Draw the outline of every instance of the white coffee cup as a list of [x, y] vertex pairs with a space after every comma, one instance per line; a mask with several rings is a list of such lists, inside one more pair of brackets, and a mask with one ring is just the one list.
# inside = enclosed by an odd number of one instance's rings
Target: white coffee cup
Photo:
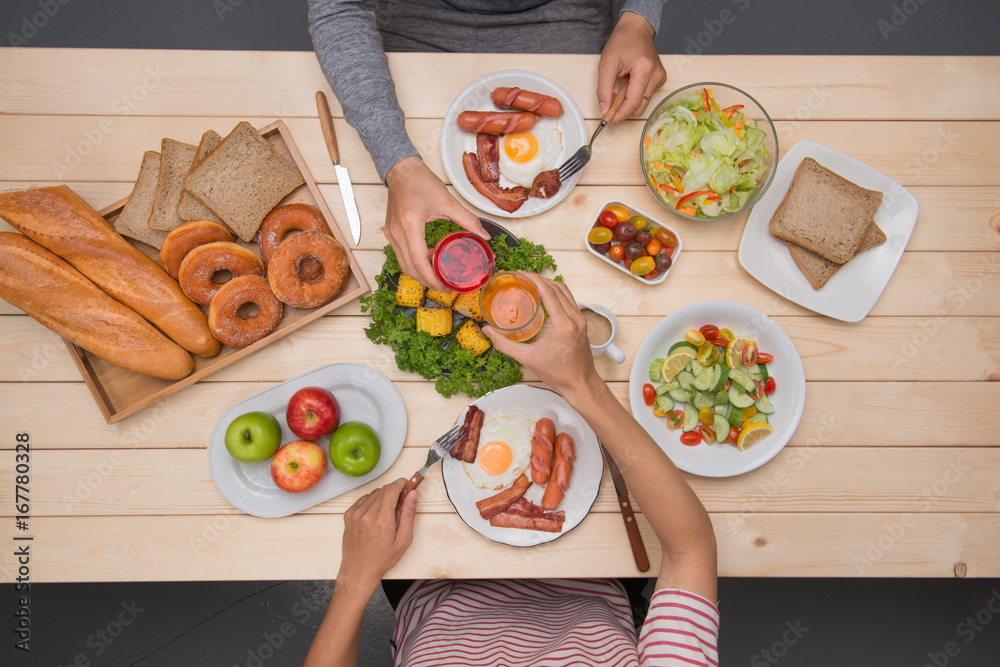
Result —
[[625, 362], [625, 354], [615, 344], [618, 335], [619, 327], [617, 318], [610, 310], [602, 306], [577, 302], [577, 306], [581, 309], [588, 321], [588, 337], [591, 343], [590, 347], [593, 355], [607, 354], [614, 362], [619, 364]]

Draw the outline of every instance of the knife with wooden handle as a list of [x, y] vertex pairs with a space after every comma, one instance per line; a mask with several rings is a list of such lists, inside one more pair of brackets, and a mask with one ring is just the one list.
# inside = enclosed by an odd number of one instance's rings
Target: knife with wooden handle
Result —
[[327, 147], [334, 166], [345, 209], [348, 219], [352, 236], [355, 246], [359, 245], [361, 237], [361, 221], [349, 174], [347, 168], [340, 164], [339, 149], [331, 114], [325, 94], [321, 91], [317, 91], [316, 98], [319, 118]]
[[622, 514], [630, 544], [637, 568], [641, 572], [646, 572], [650, 566], [648, 558], [631, 506], [626, 483], [614, 459], [602, 444], [601, 448], [613, 480], [620, 510]]

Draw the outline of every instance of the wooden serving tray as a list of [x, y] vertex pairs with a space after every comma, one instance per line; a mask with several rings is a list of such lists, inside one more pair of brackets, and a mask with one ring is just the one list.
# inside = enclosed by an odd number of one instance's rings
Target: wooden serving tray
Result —
[[[369, 292], [370, 288], [360, 267], [350, 249], [350, 241], [342, 235], [307, 166], [284, 123], [280, 119], [260, 129], [260, 133], [274, 149], [300, 171], [306, 182], [283, 199], [279, 204], [306, 203], [319, 209], [337, 240], [344, 246], [349, 260], [350, 272], [342, 292], [329, 303], [315, 309], [299, 309], [285, 305], [281, 320], [273, 332], [258, 342], [245, 348], [234, 348], [224, 345], [220, 353], [212, 358], [194, 357], [194, 370], [188, 377], [174, 382], [132, 372], [114, 365], [67, 341], [67, 347], [108, 424], [115, 423], [265, 347], [360, 296]], [[113, 223], [128, 201], [127, 197], [99, 212], [109, 223]], [[136, 247], [157, 261], [159, 252], [151, 246], [128, 239]]]

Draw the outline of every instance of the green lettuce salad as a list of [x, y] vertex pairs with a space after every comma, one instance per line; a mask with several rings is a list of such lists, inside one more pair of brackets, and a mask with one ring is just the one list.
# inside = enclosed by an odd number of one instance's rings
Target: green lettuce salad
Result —
[[648, 127], [643, 146], [644, 167], [653, 186], [664, 201], [681, 212], [697, 217], [716, 217], [740, 210], [747, 204], [766, 169], [765, 161], [768, 156], [765, 147], [767, 136], [754, 119], [746, 118], [742, 112], [743, 104], [720, 109], [709, 87], [682, 95], [675, 103], [666, 107]]

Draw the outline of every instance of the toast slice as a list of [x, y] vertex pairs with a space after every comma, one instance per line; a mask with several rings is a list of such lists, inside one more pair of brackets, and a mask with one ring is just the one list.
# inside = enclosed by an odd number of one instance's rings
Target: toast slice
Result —
[[165, 138], [161, 142], [161, 160], [154, 207], [147, 224], [153, 230], [169, 231], [186, 222], [178, 216], [177, 207], [181, 196], [184, 177], [190, 169], [197, 151], [196, 146]]
[[773, 236], [787, 243], [800, 246], [831, 262], [843, 264], [853, 257], [861, 245], [867, 229], [882, 201], [883, 193], [865, 189], [831, 171], [810, 158], [805, 158], [800, 165], [785, 197], [770, 221], [770, 231]]
[[[794, 261], [806, 276], [814, 290], [822, 288], [827, 282], [844, 264], [838, 264], [825, 259], [799, 246], [789, 244], [788, 246]], [[861, 244], [855, 256], [871, 248], [885, 243], [887, 237], [873, 220], [867, 228]]]
[[184, 188], [218, 215], [227, 226], [245, 242], [252, 241], [266, 215], [287, 195], [305, 182], [297, 169], [276, 153], [251, 124], [245, 121], [238, 124], [234, 130], [191, 171], [184, 180]]
[[159, 249], [167, 235], [166, 232], [150, 229], [147, 223], [154, 207], [161, 156], [156, 151], [148, 151], [144, 155], [135, 184], [128, 201], [114, 223], [115, 230], [122, 235], [142, 242]]
[[[183, 191], [177, 208], [178, 216], [184, 221], [201, 220], [207, 220], [222, 224], [221, 220], [208, 208], [187, 191]], [[213, 130], [208, 130], [202, 136], [191, 168], [196, 167], [204, 158], [213, 149], [222, 141], [222, 136]]]

